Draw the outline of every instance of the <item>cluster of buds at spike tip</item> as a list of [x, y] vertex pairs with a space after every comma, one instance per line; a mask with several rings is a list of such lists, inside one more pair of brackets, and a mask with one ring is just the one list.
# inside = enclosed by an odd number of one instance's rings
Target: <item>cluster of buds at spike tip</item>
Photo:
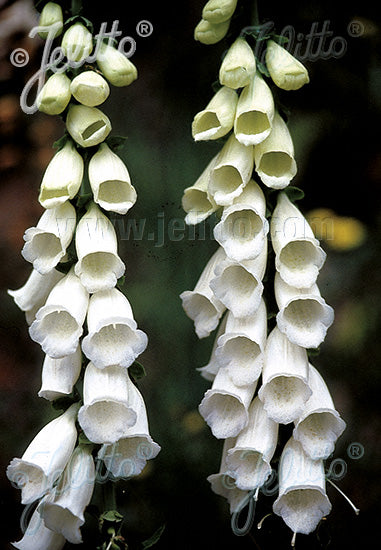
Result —
[[[345, 429], [345, 423], [337, 412], [322, 376], [309, 362], [308, 348], [318, 348], [334, 318], [333, 310], [322, 297], [316, 281], [326, 257], [303, 214], [291, 200], [287, 188], [297, 172], [293, 143], [287, 124], [277, 108], [272, 91], [274, 84], [286, 90], [298, 89], [309, 80], [307, 70], [274, 40], [267, 41], [267, 73], [257, 61], [252, 48], [243, 36], [239, 36], [228, 49], [219, 69], [220, 87], [206, 107], [195, 116], [192, 126], [193, 140], [210, 140], [225, 137], [225, 142], [194, 184], [184, 190], [183, 203], [186, 224], [197, 224], [216, 212], [217, 216], [214, 234], [218, 247], [204, 269], [193, 291], [185, 291], [180, 295], [185, 312], [193, 321], [197, 336], [204, 339], [217, 329], [209, 362], [198, 371], [211, 383], [199, 406], [199, 410], [215, 437], [225, 441], [219, 473], [208, 476], [213, 490], [227, 499], [231, 513], [238, 512], [268, 480], [283, 425], [294, 424], [293, 434], [282, 453], [279, 468], [279, 495], [272, 508], [295, 533], [311, 533], [331, 508], [325, 489], [324, 460], [333, 452], [336, 441]], [[207, 2], [203, 15], [223, 12], [237, 2]], [[209, 18], [210, 24], [223, 24], [222, 20]], [[277, 311], [266, 310], [272, 302], [276, 303]], [[267, 255], [271, 245], [273, 254]], [[274, 299], [265, 301], [273, 293]]]
[[[80, 527], [84, 524], [84, 510], [91, 500], [95, 481], [95, 460], [102, 461], [112, 478], [129, 478], [139, 474], [149, 460], [159, 454], [160, 448], [150, 436], [145, 402], [136, 385], [137, 375], [129, 368], [147, 346], [147, 336], [137, 325], [128, 299], [117, 285], [125, 270], [125, 265], [118, 253], [118, 239], [109, 213], [126, 214], [136, 201], [137, 195], [124, 162], [106, 141], [111, 129], [110, 119], [97, 107], [108, 98], [111, 85], [127, 86], [137, 78], [136, 67], [111, 45], [102, 44], [92, 65], [82, 63], [93, 50], [93, 36], [81, 21], [63, 23], [61, 6], [49, 1], [41, 11], [40, 22], [47, 30], [39, 34], [44, 38], [48, 37], [50, 27], [54, 26], [56, 39], [63, 32], [61, 46], [68, 59], [76, 64], [74, 74], [70, 66], [67, 71], [50, 75], [37, 98], [39, 110], [50, 115], [61, 114], [67, 129], [43, 176], [38, 199], [44, 210], [36, 226], [25, 231], [22, 256], [34, 266], [30, 276], [21, 288], [9, 291], [17, 306], [25, 313], [31, 338], [40, 344], [45, 355], [42, 368], [42, 381], [38, 396], [52, 402], [58, 399], [69, 408], [43, 428], [34, 438], [21, 458], [14, 458], [8, 466], [7, 476], [21, 491], [22, 504], [38, 504], [22, 539], [12, 545], [23, 550], [62, 548], [67, 540], [75, 545], [82, 542]], [[79, 383], [83, 378], [83, 394]]]

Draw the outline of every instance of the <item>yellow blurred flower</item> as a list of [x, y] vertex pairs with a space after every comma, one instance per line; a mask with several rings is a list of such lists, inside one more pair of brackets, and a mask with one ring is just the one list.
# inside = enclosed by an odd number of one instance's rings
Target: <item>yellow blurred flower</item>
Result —
[[200, 432], [205, 428], [205, 424], [204, 420], [197, 410], [193, 410], [186, 413], [185, 414], [182, 419], [182, 424], [186, 431], [192, 434], [196, 434]]
[[365, 241], [367, 233], [365, 225], [359, 220], [353, 217], [341, 216], [337, 214], [332, 210], [324, 208], [318, 208], [309, 212], [306, 217], [314, 232], [315, 236], [319, 239], [323, 240], [333, 249], [339, 251], [347, 251], [358, 247]]

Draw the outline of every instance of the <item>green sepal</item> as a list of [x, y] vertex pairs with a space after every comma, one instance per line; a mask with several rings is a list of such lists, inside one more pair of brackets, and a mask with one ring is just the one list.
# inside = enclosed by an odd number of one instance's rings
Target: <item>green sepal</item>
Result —
[[84, 433], [85, 432], [80, 432], [78, 438], [78, 444], [81, 445], [94, 445], [93, 442], [90, 441]]
[[122, 514], [121, 514], [116, 510], [109, 510], [103, 513], [102, 513], [99, 519], [102, 524], [105, 521], [112, 523], [121, 523], [124, 519]]
[[268, 70], [266, 65], [263, 63], [257, 60], [256, 63], [257, 68], [261, 74], [265, 75], [266, 77], [270, 77], [270, 74]]
[[142, 378], [147, 374], [143, 365], [137, 361], [134, 361], [130, 367], [128, 369], [130, 375], [134, 382]]
[[284, 189], [285, 193], [291, 202], [294, 202], [303, 199], [305, 195], [304, 191], [298, 187], [294, 186], [289, 186]]
[[153, 534], [150, 538], [142, 542], [142, 549], [145, 550], [152, 547], [153, 546], [159, 541], [165, 529], [166, 525], [167, 524], [164, 524], [158, 528]]
[[65, 131], [65, 133], [57, 140], [53, 143], [52, 147], [58, 151], [62, 149], [71, 138], [70, 138], [69, 134]]
[[320, 353], [320, 349], [319, 347], [317, 348], [311, 348], [307, 350], [308, 357], [311, 358], [317, 357]]
[[273, 34], [272, 34], [270, 38], [275, 42], [282, 46], [288, 43], [289, 42], [289, 38], [286, 37], [281, 35]]
[[128, 138], [127, 136], [112, 136], [107, 138], [106, 139], [105, 141], [108, 146], [113, 152], [116, 152], [122, 149], [123, 149], [124, 146]]
[[79, 23], [83, 24], [93, 35], [94, 28], [92, 22], [88, 19], [80, 15], [74, 15], [66, 20], [65, 23], [65, 27], [70, 26], [75, 23]]

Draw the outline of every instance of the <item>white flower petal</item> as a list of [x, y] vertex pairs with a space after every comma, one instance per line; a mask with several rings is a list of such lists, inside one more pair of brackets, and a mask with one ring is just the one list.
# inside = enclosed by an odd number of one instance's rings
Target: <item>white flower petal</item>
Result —
[[70, 87], [70, 80], [65, 73], [57, 73], [52, 74], [47, 80], [38, 94], [36, 99], [36, 103], [39, 111], [43, 112], [50, 115], [56, 115], [62, 113], [67, 106], [71, 98]]
[[69, 394], [72, 392], [73, 388], [79, 377], [82, 363], [82, 354], [79, 344], [74, 354], [58, 359], [54, 359], [46, 355], [44, 361], [42, 369], [42, 385], [37, 395], [51, 401]]
[[35, 510], [24, 534], [21, 540], [17, 542], [13, 542], [12, 545], [19, 550], [34, 550], [38, 549], [51, 550], [62, 550], [67, 540], [62, 535], [47, 528], [38, 510]]
[[265, 59], [268, 70], [272, 79], [277, 86], [285, 90], [296, 90], [300, 88], [305, 84], [309, 82], [308, 72], [304, 66], [284, 48], [272, 40], [267, 41], [266, 55]]
[[66, 126], [67, 130], [71, 136], [80, 146], [85, 148], [97, 145], [106, 139], [111, 130], [111, 123], [109, 119], [101, 110], [96, 107], [90, 107], [79, 104], [72, 104], [69, 108], [66, 120]]
[[238, 100], [238, 96], [236, 92], [230, 88], [223, 86], [216, 93], [208, 104], [205, 109], [196, 114], [192, 123], [192, 135], [195, 141], [215, 139], [221, 138], [229, 132], [233, 127], [237, 104]]
[[93, 70], [88, 70], [80, 73], [71, 81], [70, 90], [74, 98], [79, 102], [84, 105], [92, 107], [99, 105], [105, 101], [109, 95], [110, 89], [106, 80], [98, 73]]
[[230, 47], [221, 64], [219, 72], [219, 80], [221, 84], [234, 89], [237, 89], [248, 85], [251, 79], [254, 75], [256, 71], [256, 63], [254, 53], [252, 49], [243, 37], [239, 37]]
[[195, 225], [209, 217], [217, 208], [217, 206], [212, 198], [208, 193], [208, 185], [211, 174], [216, 162], [217, 156], [215, 156], [210, 162], [193, 185], [185, 189], [182, 199], [182, 207], [187, 214], [185, 218], [186, 225]]

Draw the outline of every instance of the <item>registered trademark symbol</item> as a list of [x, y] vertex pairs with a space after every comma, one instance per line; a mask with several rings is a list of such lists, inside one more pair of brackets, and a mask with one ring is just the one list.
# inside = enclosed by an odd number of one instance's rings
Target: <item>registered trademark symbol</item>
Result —
[[365, 452], [364, 448], [362, 444], [357, 442], [353, 442], [348, 446], [347, 451], [348, 456], [353, 460], [357, 460], [363, 457]]
[[148, 37], [152, 34], [153, 30], [153, 26], [151, 22], [147, 20], [142, 20], [137, 24], [136, 29], [137, 34], [141, 37]]
[[364, 25], [361, 21], [357, 20], [352, 20], [348, 25], [347, 27], [347, 31], [350, 37], [359, 37], [363, 35], [365, 30]]

